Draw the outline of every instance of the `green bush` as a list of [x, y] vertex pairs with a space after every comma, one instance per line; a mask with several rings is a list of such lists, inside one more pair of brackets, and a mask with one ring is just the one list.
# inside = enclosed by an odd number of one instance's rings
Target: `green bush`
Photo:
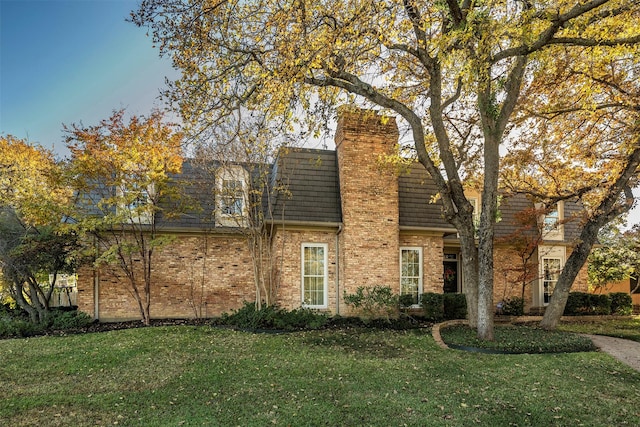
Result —
[[301, 308], [290, 311], [273, 306], [264, 306], [260, 309], [256, 308], [255, 303], [251, 302], [245, 302], [243, 307], [234, 311], [230, 314], [224, 313], [218, 323], [254, 330], [261, 329], [293, 330], [295, 329], [316, 329], [321, 327], [328, 322], [328, 316], [322, 313], [318, 313], [306, 308]]
[[568, 316], [572, 316], [584, 314], [587, 309], [590, 305], [589, 300], [589, 294], [584, 292], [570, 292], [567, 300], [563, 314]]
[[439, 321], [444, 319], [444, 294], [434, 293], [430, 292], [422, 294], [421, 299], [421, 303], [424, 313], [425, 318], [429, 320], [435, 321]]
[[617, 292], [611, 293], [609, 295], [611, 302], [611, 314], [622, 315], [631, 315], [633, 311], [633, 301], [631, 295], [627, 293], [623, 292]]
[[590, 299], [591, 307], [590, 305], [591, 310], [590, 314], [601, 315], [607, 315], [611, 314], [611, 300], [609, 295], [601, 294], [592, 294]]
[[414, 295], [410, 294], [399, 295], [398, 301], [401, 308], [406, 308], [411, 307], [414, 303]]
[[583, 292], [571, 292], [568, 297], [564, 312], [564, 315], [570, 316], [581, 315], [606, 315], [611, 313], [611, 298], [607, 295], [590, 294]]
[[0, 316], [0, 338], [7, 338], [30, 337], [41, 333], [45, 330], [42, 325], [32, 323], [28, 320], [21, 318], [15, 318], [8, 316]]
[[524, 307], [525, 303], [523, 298], [519, 297], [506, 298], [506, 299], [502, 301], [502, 314], [512, 316], [520, 316], [524, 315]]
[[92, 323], [93, 319], [85, 313], [77, 310], [55, 310], [50, 313], [49, 321], [51, 329], [60, 330], [75, 329], [84, 327]]
[[443, 293], [444, 313], [444, 317], [446, 320], [459, 319], [465, 319], [467, 316], [467, 309], [466, 298], [464, 294], [454, 293]]
[[374, 318], [382, 317], [389, 321], [391, 317], [395, 317], [398, 313], [398, 295], [394, 294], [391, 287], [377, 285], [372, 287], [358, 287], [355, 294], [350, 294], [344, 293], [344, 302], [348, 305], [353, 307], [358, 314], [364, 321], [368, 321]]

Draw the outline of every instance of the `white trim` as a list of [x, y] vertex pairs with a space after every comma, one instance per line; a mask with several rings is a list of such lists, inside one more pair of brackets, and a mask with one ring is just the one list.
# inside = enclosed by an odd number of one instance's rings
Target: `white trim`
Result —
[[418, 287], [417, 291], [418, 297], [418, 303], [411, 306], [414, 307], [419, 307], [420, 301], [419, 303], [420, 296], [423, 292], [423, 247], [413, 247], [408, 246], [404, 247], [399, 247], [399, 261], [400, 273], [399, 271], [400, 281], [399, 286], [400, 290], [399, 294], [402, 295], [403, 265], [403, 260], [402, 255], [403, 251], [417, 251], [419, 256], [419, 266]]
[[[328, 244], [324, 243], [313, 243], [303, 242], [301, 245], [301, 266], [300, 270], [301, 276], [301, 300], [302, 306], [307, 308], [322, 309], [328, 308]], [[321, 277], [319, 276], [305, 276], [305, 248], [323, 248], [323, 304], [306, 304], [304, 299], [305, 291], [305, 277]]]
[[538, 247], [539, 273], [539, 277], [534, 293], [533, 298], [538, 307], [543, 307], [548, 305], [548, 301], [545, 303], [545, 291], [544, 287], [545, 279], [545, 275], [544, 266], [545, 260], [559, 260], [559, 268], [558, 275], [566, 263], [566, 248], [563, 246], [543, 246]]

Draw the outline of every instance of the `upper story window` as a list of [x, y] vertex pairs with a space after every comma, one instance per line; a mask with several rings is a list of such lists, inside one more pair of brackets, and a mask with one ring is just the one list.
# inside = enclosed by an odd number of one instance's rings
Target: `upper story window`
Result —
[[221, 204], [220, 210], [223, 215], [236, 215], [240, 216], [243, 215], [244, 209], [244, 195], [243, 182], [240, 180], [230, 179], [226, 179], [222, 181]]
[[124, 183], [116, 187], [116, 196], [118, 199], [117, 214], [123, 217], [125, 223], [151, 224], [153, 217], [153, 210], [151, 205], [153, 192], [153, 186], [146, 188], [140, 188], [136, 183]]
[[546, 210], [541, 219], [543, 238], [547, 240], [564, 240], [564, 228], [562, 224], [564, 217], [564, 207], [563, 202], [558, 202]]
[[249, 174], [247, 170], [241, 166], [237, 165], [221, 167], [217, 172], [216, 197], [217, 223], [223, 226], [237, 227], [245, 225], [248, 209], [248, 192]]

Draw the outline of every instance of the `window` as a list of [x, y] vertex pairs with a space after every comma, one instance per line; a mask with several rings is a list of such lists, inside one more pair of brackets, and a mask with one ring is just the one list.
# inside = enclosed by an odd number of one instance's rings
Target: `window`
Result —
[[562, 267], [562, 258], [556, 258], [544, 257], [542, 260], [543, 304], [548, 305], [558, 280]]
[[412, 295], [413, 299], [413, 305], [417, 305], [420, 303], [419, 299], [422, 292], [422, 248], [400, 248], [400, 267], [401, 265], [400, 278], [401, 282], [400, 287], [400, 295]]
[[478, 230], [480, 222], [480, 211], [479, 202], [477, 198], [473, 197], [469, 197], [468, 200], [471, 205], [472, 205], [473, 209], [473, 221], [474, 227], [477, 231]]
[[144, 224], [151, 224], [153, 217], [153, 210], [151, 198], [153, 193], [153, 186], [146, 188], [141, 188], [137, 183], [133, 182], [124, 183], [116, 188], [116, 197], [119, 199], [117, 209], [117, 214], [126, 217], [126, 222]]
[[225, 179], [222, 184], [221, 207], [221, 212], [223, 215], [240, 216], [243, 214], [244, 206], [244, 194], [242, 181], [239, 180]]
[[307, 244], [302, 244], [302, 300], [303, 306], [311, 308], [327, 308], [328, 293], [327, 286], [328, 281], [327, 258], [327, 244]]
[[553, 209], [545, 214], [544, 219], [544, 231], [549, 232], [554, 230], [558, 227], [559, 217], [559, 210], [556, 204]]
[[564, 228], [562, 224], [564, 217], [564, 207], [563, 202], [558, 202], [548, 208], [542, 217], [541, 222], [543, 237], [546, 240], [564, 240]]

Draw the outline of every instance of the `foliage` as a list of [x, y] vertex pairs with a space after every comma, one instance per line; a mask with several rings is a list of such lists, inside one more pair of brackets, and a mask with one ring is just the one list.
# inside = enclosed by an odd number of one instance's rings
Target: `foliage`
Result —
[[383, 317], [388, 321], [398, 313], [398, 295], [394, 294], [391, 288], [387, 286], [376, 285], [372, 287], [359, 286], [354, 294], [347, 294], [345, 290], [343, 299], [345, 303], [353, 308], [365, 322], [378, 317]]
[[74, 310], [66, 310], [54, 309], [47, 312], [45, 321], [38, 323], [30, 322], [24, 314], [18, 310], [0, 310], [0, 338], [17, 338], [35, 336], [51, 331], [62, 331], [82, 328], [93, 322], [93, 319], [85, 313]]
[[187, 207], [179, 185], [172, 180], [172, 175], [180, 173], [182, 165], [182, 135], [170, 124], [164, 123], [162, 113], [155, 111], [148, 117], [133, 116], [126, 121], [124, 109], [113, 113], [111, 117], [97, 125], [88, 127], [73, 125], [65, 128], [67, 135], [67, 144], [72, 154], [67, 173], [78, 196], [74, 218], [75, 228], [85, 235], [87, 244], [91, 244], [97, 264], [114, 264], [127, 278], [129, 289], [137, 302], [143, 323], [148, 324], [150, 320], [150, 305], [152, 289], [154, 282], [152, 266], [155, 252], [171, 241], [171, 237], [159, 233], [161, 219], [170, 219]]
[[55, 330], [65, 330], [82, 328], [92, 323], [93, 319], [87, 314], [81, 311], [75, 310], [53, 310], [49, 317], [49, 328]]
[[408, 308], [412, 306], [414, 302], [414, 298], [413, 295], [409, 294], [402, 294], [404, 295], [399, 295], [398, 299], [398, 303], [401, 308]]
[[230, 314], [223, 314], [218, 323], [225, 325], [230, 325], [245, 329], [254, 330], [270, 329], [281, 330], [316, 329], [324, 325], [328, 320], [328, 315], [305, 308], [300, 308], [293, 310], [288, 310], [271, 305], [264, 305], [256, 309], [256, 304], [252, 302], [245, 302], [242, 308], [234, 311]]
[[[188, 125], [203, 131], [247, 110], [265, 113], [267, 121], [279, 124], [282, 129], [313, 135], [326, 128], [338, 105], [349, 103], [377, 107], [398, 115], [411, 136], [410, 149], [432, 177], [438, 189], [446, 219], [458, 229], [463, 259], [480, 260], [462, 264], [472, 324], [480, 317], [481, 336], [492, 338], [493, 240], [497, 209], [500, 147], [511, 130], [524, 143], [551, 142], [531, 151], [543, 159], [557, 147], [570, 147], [571, 152], [563, 153], [573, 171], [592, 170], [601, 164], [627, 164], [625, 155], [608, 163], [610, 150], [592, 150], [589, 143], [599, 147], [586, 131], [570, 133], [556, 125], [554, 138], [543, 138], [547, 122], [561, 123], [564, 116], [605, 111], [609, 116], [626, 115], [635, 110], [615, 95], [637, 92], [632, 72], [637, 63], [639, 5], [613, 0], [530, 2], [379, 1], [359, 0], [345, 2], [334, 0], [285, 2], [236, 0], [212, 4], [205, 0], [197, 0], [185, 6], [181, 0], [147, 0], [132, 15], [132, 22], [149, 28], [162, 53], [170, 56], [182, 75], [166, 93]], [[473, 211], [462, 184], [467, 177], [482, 182], [482, 211], [476, 247]], [[612, 167], [612, 175], [596, 172], [601, 181], [590, 180], [599, 189], [612, 190], [617, 198], [629, 177], [612, 187], [621, 167]], [[629, 142], [627, 120], [615, 135], [608, 135], [602, 140]], [[546, 116], [546, 100], [560, 100], [566, 104]], [[606, 88], [600, 91], [591, 90], [600, 81]], [[532, 164], [528, 159], [511, 164]], [[586, 127], [598, 120], [592, 116]], [[527, 129], [540, 130], [534, 136]], [[571, 182], [583, 182], [578, 175]], [[533, 170], [531, 178], [541, 175]]]
[[448, 345], [454, 347], [474, 348], [507, 353], [526, 353], [530, 354], [541, 353], [557, 353], [595, 351], [596, 347], [590, 339], [571, 333], [555, 331], [547, 331], [527, 326], [502, 326], [496, 327], [496, 335], [494, 341], [479, 340], [473, 330], [467, 326], [457, 325], [441, 329], [441, 335], [444, 342]]
[[444, 317], [446, 320], [459, 319], [465, 319], [467, 316], [467, 302], [465, 298], [464, 294], [452, 293], [445, 293], [443, 297], [444, 309]]
[[444, 315], [445, 311], [444, 306], [444, 294], [438, 293], [434, 293], [431, 292], [422, 294], [421, 299], [421, 303], [424, 313], [425, 317], [430, 320], [437, 321], [444, 319]]
[[637, 397], [640, 390], [640, 374], [601, 352], [554, 355], [485, 355], [438, 348], [427, 329], [407, 331], [350, 329], [305, 331], [286, 334], [255, 334], [220, 328], [177, 326], [144, 328], [28, 340], [0, 340], [4, 374], [0, 376], [0, 417], [6, 425], [71, 425], [81, 427], [104, 424], [115, 425], [191, 426], [212, 424], [212, 413], [218, 425], [353, 425], [386, 426], [392, 423], [410, 426], [483, 425], [633, 425], [637, 423]]
[[522, 316], [524, 313], [524, 307], [525, 303], [523, 298], [519, 297], [510, 297], [512, 298], [507, 298], [502, 301], [502, 309], [501, 307], [502, 314], [512, 316]]
[[630, 277], [636, 278], [640, 276], [640, 228], [636, 224], [633, 228], [622, 233], [616, 227], [607, 227], [599, 235], [600, 246], [594, 249], [589, 256], [588, 273], [589, 284], [592, 288], [597, 289], [605, 288], [610, 283], [621, 281]]
[[633, 301], [631, 295], [627, 293], [623, 292], [616, 292], [608, 294], [611, 301], [611, 314], [618, 315], [631, 315], [633, 311]]
[[33, 226], [49, 225], [60, 222], [64, 214], [68, 212], [69, 203], [72, 195], [71, 191], [64, 183], [62, 179], [62, 170], [59, 163], [55, 159], [51, 151], [40, 146], [33, 145], [9, 135], [0, 135], [0, 207], [11, 207], [26, 225]]
[[564, 314], [569, 316], [584, 315], [607, 315], [611, 313], [611, 299], [609, 295], [601, 294], [592, 294], [581, 292], [571, 292], [567, 301]]

